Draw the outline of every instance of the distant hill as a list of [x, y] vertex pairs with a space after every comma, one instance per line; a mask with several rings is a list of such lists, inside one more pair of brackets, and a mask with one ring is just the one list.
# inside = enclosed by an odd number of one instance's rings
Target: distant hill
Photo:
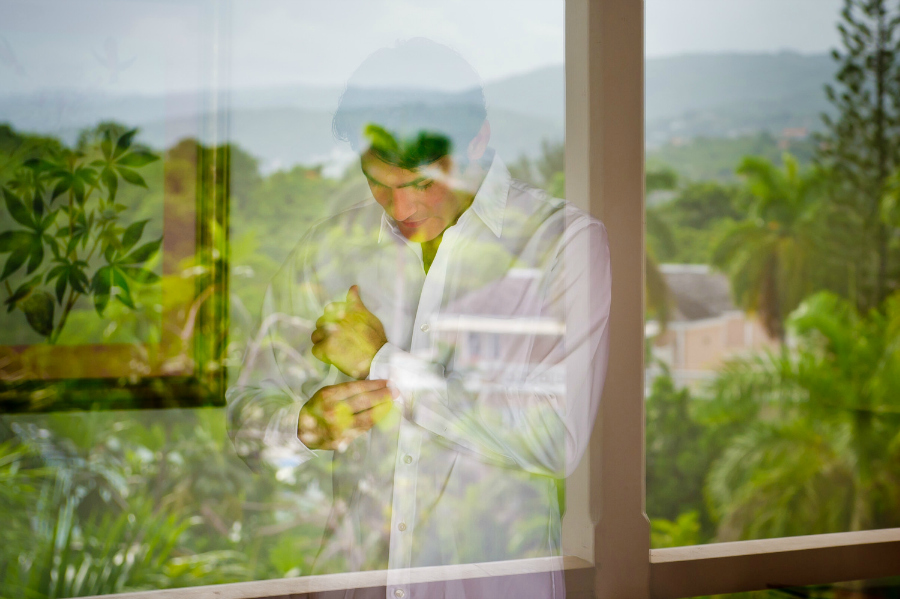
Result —
[[[652, 147], [675, 137], [726, 137], [766, 131], [776, 134], [785, 128], [819, 128], [821, 112], [830, 110], [822, 87], [834, 77], [835, 64], [827, 54], [805, 55], [789, 52], [770, 54], [697, 54], [647, 60], [645, 69], [646, 117], [647, 142]], [[564, 111], [564, 70], [562, 66], [553, 66], [486, 84], [486, 93], [492, 106], [524, 114], [550, 118]]]
[[[819, 114], [828, 109], [822, 88], [832, 77], [835, 67], [827, 55], [804, 55], [788, 52], [773, 54], [687, 55], [646, 61], [646, 134], [649, 149], [698, 137], [732, 137], [767, 131], [777, 136], [784, 128], [812, 130], [819, 126]], [[238, 90], [226, 98], [232, 109], [229, 115], [231, 140], [257, 155], [266, 170], [331, 160], [336, 154], [330, 131], [330, 118], [342, 90], [338, 89], [294, 85], [277, 88]], [[151, 97], [92, 96], [84, 93], [56, 92], [27, 97], [0, 97], [0, 122], [8, 122], [17, 130], [56, 135], [73, 142], [78, 130], [108, 119], [142, 127], [144, 142], [159, 146], [168, 145], [185, 135], [195, 135], [205, 108], [197, 96]], [[509, 161], [522, 154], [534, 156], [540, 151], [540, 140], [564, 138], [564, 67], [557, 65], [486, 83], [485, 88], [495, 145]]]

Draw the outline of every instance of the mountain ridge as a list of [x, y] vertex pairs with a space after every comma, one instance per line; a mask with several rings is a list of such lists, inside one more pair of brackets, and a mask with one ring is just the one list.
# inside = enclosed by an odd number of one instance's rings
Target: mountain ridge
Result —
[[[780, 52], [763, 54], [690, 54], [648, 59], [645, 66], [646, 112], [646, 140], [651, 149], [672, 140], [699, 137], [730, 137], [764, 130], [776, 134], [786, 128], [813, 130], [819, 126], [821, 113], [830, 110], [822, 86], [832, 78], [836, 67], [830, 55]], [[330, 140], [330, 117], [343, 89], [333, 86], [286, 85], [275, 88], [233, 90], [223, 96], [228, 100], [232, 142], [245, 146], [271, 168], [280, 168], [321, 159]], [[143, 128], [147, 143], [169, 144], [175, 136], [198, 131], [207, 108], [201, 94], [174, 94], [170, 96], [106, 96], [58, 92], [36, 97], [0, 97], [0, 122], [7, 122], [19, 130], [60, 136], [71, 143], [79, 130], [103, 120], [115, 120]], [[485, 95], [496, 142], [511, 160], [522, 154], [534, 156], [540, 152], [540, 139], [560, 140], [564, 137], [565, 78], [564, 65], [551, 65], [485, 83]]]

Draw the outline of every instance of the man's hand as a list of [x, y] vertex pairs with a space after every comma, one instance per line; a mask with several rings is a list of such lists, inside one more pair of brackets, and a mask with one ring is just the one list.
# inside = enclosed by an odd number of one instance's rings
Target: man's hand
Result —
[[387, 341], [383, 326], [376, 316], [369, 311], [360, 299], [358, 286], [354, 285], [350, 288], [346, 301], [329, 303], [325, 308], [324, 314], [316, 321], [316, 328], [310, 337], [313, 343], [312, 354], [321, 361], [333, 365], [352, 378], [363, 379], [368, 375], [372, 361], [375, 355]]
[[298, 437], [308, 448], [343, 451], [354, 439], [369, 430], [389, 413], [392, 406], [392, 396], [385, 380], [364, 380], [343, 383], [324, 387], [315, 393], [312, 398], [301, 408], [298, 424]]

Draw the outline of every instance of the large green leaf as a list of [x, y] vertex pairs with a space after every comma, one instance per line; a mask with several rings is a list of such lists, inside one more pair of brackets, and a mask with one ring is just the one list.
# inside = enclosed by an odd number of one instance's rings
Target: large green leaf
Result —
[[87, 288], [89, 287], [90, 283], [88, 278], [84, 271], [76, 264], [72, 266], [68, 269], [68, 277], [69, 283], [77, 293], [87, 293]]
[[108, 161], [112, 158], [112, 144], [111, 133], [108, 128], [103, 135], [103, 139], [101, 143], [101, 150], [105, 159]]
[[0, 234], [0, 253], [10, 252], [22, 247], [26, 247], [31, 244], [33, 237], [31, 234], [23, 231], [6, 231]]
[[57, 299], [60, 304], [62, 304], [64, 292], [66, 288], [68, 265], [63, 264], [55, 267], [48, 272], [45, 278], [45, 282], [48, 282], [56, 278], [57, 282], [55, 288]]
[[124, 274], [120, 269], [113, 267], [112, 271], [113, 279], [113, 284], [116, 289], [116, 298], [122, 303], [133, 310], [135, 307], [128, 282]]
[[53, 327], [54, 310], [55, 308], [53, 297], [45, 291], [41, 290], [36, 290], [24, 300], [19, 305], [25, 314], [27, 322], [37, 332], [43, 336], [47, 337], [52, 333]]
[[40, 195], [36, 193], [33, 198], [32, 203], [32, 209], [36, 216], [36, 220], [40, 219], [43, 215], [44, 209], [44, 204], [42, 199]]
[[40, 275], [27, 281], [18, 287], [4, 302], [8, 307], [8, 312], [11, 312], [16, 307], [17, 303], [28, 295], [40, 282]]
[[31, 252], [29, 246], [24, 246], [13, 250], [8, 259], [0, 276], [0, 281], [4, 280], [17, 271], [25, 262], [28, 258]]
[[71, 186], [71, 179], [67, 177], [59, 181], [55, 186], [51, 195], [51, 203], [58, 197], [67, 191]]
[[42, 240], [40, 236], [36, 236], [35, 240], [31, 247], [30, 258], [27, 267], [27, 274], [30, 274], [38, 268], [42, 262], [44, 257], [44, 250]]
[[140, 246], [123, 259], [118, 262], [121, 264], [139, 264], [145, 262], [158, 252], [162, 241], [162, 237], [157, 240]]
[[149, 270], [131, 266], [121, 266], [120, 269], [129, 278], [137, 282], [145, 284], [152, 284], [158, 282], [160, 279], [159, 275]]
[[34, 228], [35, 223], [24, 203], [20, 200], [12, 193], [3, 187], [3, 195], [7, 209], [11, 216], [19, 223], [30, 228]]
[[108, 189], [109, 195], [109, 201], [114, 201], [116, 196], [118, 185], [118, 177], [113, 169], [106, 167], [101, 173], [101, 179]]
[[38, 229], [42, 232], [46, 231], [55, 221], [59, 211], [59, 210], [48, 213], [38, 224]]
[[123, 235], [121, 242], [121, 251], [126, 252], [136, 245], [143, 233], [144, 227], [150, 219], [146, 219], [134, 223], [127, 227]]
[[72, 192], [76, 201], [79, 205], [83, 205], [85, 201], [85, 191], [84, 182], [80, 179], [74, 177], [72, 184]]
[[141, 175], [140, 175], [135, 171], [127, 168], [121, 167], [117, 167], [117, 170], [122, 177], [128, 182], [135, 185], [147, 188], [147, 184]]
[[116, 148], [112, 158], [116, 159], [124, 153], [130, 148], [132, 141], [138, 130], [135, 128], [123, 134], [117, 141]]
[[158, 160], [158, 157], [151, 153], [143, 151], [137, 151], [126, 154], [116, 161], [116, 164], [119, 165], [131, 168], [139, 168]]
[[98, 314], [102, 316], [105, 309], [108, 304], [110, 297], [110, 292], [112, 285], [112, 266], [105, 266], [97, 270], [92, 281], [92, 288], [95, 308]]

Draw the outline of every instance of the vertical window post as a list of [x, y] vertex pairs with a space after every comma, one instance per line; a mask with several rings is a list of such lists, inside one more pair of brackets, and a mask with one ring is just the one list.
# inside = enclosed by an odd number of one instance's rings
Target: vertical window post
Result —
[[644, 172], [643, 0], [568, 0], [566, 5], [567, 83], [567, 197], [602, 220], [608, 229], [611, 256], [612, 292], [609, 369], [590, 451], [590, 505], [594, 531], [595, 594], [598, 599], [645, 599], [649, 597], [649, 523], [644, 512], [644, 295]]

